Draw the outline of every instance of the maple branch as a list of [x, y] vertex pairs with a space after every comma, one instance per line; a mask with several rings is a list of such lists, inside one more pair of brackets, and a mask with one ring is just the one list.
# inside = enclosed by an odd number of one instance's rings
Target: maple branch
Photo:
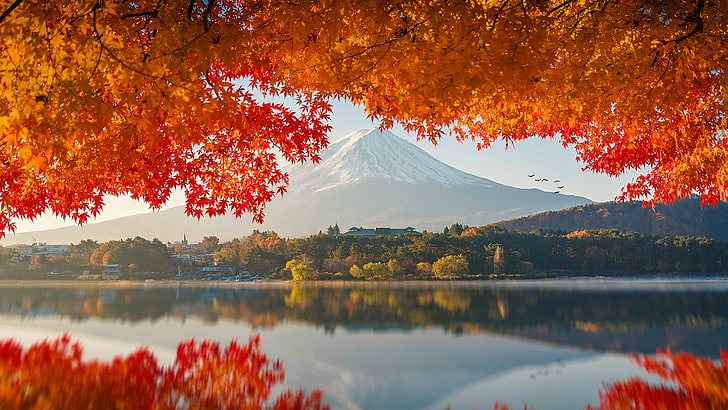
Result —
[[573, 0], [567, 0], [547, 11], [546, 14], [547, 16], [550, 15], [555, 12], [573, 2]]
[[703, 30], [704, 24], [701, 15], [703, 9], [705, 4], [704, 0], [698, 0], [695, 10], [683, 19], [684, 23], [685, 22], [695, 23], [695, 27], [691, 31], [680, 37], [668, 42], [673, 42], [677, 44], [689, 38]]
[[187, 19], [191, 21], [192, 21], [192, 15], [194, 10], [195, 0], [190, 0], [188, 4], [187, 15]]
[[391, 42], [386, 45], [387, 46], [386, 48], [380, 57], [374, 62], [370, 66], [367, 70], [365, 70], [357, 76], [349, 81], [348, 80], [348, 84], [350, 84], [358, 80], [368, 74], [373, 70], [375, 69], [388, 53], [391, 48], [392, 43]]
[[388, 46], [398, 40], [404, 37], [412, 32], [418, 27], [430, 20], [430, 17], [423, 20], [414, 24], [408, 28], [402, 28], [396, 33], [394, 37], [388, 39], [375, 44], [370, 45], [365, 47], [359, 51], [343, 57], [334, 60], [341, 61], [359, 56], [366, 53], [371, 50], [380, 47], [384, 46]]
[[97, 71], [101, 61], [101, 59], [103, 55], [104, 49], [102, 45], [99, 46], [99, 51], [98, 56], [94, 65], [94, 67], [92, 71], [89, 75], [87, 81], [89, 83]]
[[97, 16], [96, 12], [99, 6], [95, 6], [92, 11], [93, 15], [93, 23], [94, 35], [102, 50], [108, 53], [109, 57], [119, 63], [123, 67], [135, 73], [152, 79], [164, 81], [175, 87], [177, 87], [189, 91], [193, 91], [189, 88], [178, 84], [168, 78], [163, 77], [142, 71], [132, 66], [117, 56], [102, 40], [103, 34], [99, 34], [97, 23]]
[[8, 7], [0, 16], [0, 23], [2, 23], [8, 16], [11, 13], [18, 7], [23, 0], [15, 0], [12, 4], [8, 6]]
[[209, 18], [212, 13], [212, 10], [215, 5], [215, 0], [208, 0], [207, 3], [206, 7], [202, 14], [203, 26], [205, 32], [209, 32]]
[[489, 30], [492, 32], [495, 28], [498, 20], [501, 14], [502, 13], [506, 10], [506, 6], [508, 6], [509, 2], [508, 0], [505, 0], [499, 7], [495, 14], [490, 22], [490, 26]]
[[123, 19], [137, 17], [157, 17], [158, 15], [158, 9], [154, 9], [156, 10], [133, 13], [130, 13], [121, 15], [122, 20]]

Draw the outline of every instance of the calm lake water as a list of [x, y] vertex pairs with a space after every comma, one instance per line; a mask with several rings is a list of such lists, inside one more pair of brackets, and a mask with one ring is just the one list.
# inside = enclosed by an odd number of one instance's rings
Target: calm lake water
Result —
[[340, 284], [335, 285], [246, 283], [211, 286], [154, 283], [145, 285], [79, 284], [58, 285], [33, 283], [0, 285], [0, 338], [12, 338], [28, 343], [68, 332], [83, 344], [88, 357], [108, 358], [128, 353], [143, 345], [150, 347], [162, 362], [172, 362], [177, 342], [191, 338], [215, 340], [225, 344], [234, 338], [245, 342], [252, 334], [260, 334], [263, 351], [271, 358], [280, 358], [286, 371], [285, 387], [321, 389], [333, 409], [443, 409], [490, 409], [496, 400], [521, 409], [524, 401], [538, 409], [581, 409], [588, 403], [596, 404], [602, 383], [643, 373], [628, 359], [628, 352], [654, 353], [657, 348], [670, 348], [718, 358], [719, 348], [728, 346], [728, 279], [704, 280], [609, 280], [528, 282]]

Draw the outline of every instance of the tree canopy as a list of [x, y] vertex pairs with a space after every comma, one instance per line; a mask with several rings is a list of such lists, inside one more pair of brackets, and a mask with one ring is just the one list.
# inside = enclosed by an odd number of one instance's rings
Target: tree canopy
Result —
[[[278, 161], [317, 161], [317, 153], [327, 145], [329, 101], [341, 97], [361, 106], [385, 128], [397, 124], [435, 143], [444, 136], [477, 141], [482, 149], [499, 139], [509, 144], [527, 138], [553, 138], [573, 147], [586, 169], [615, 176], [635, 168], [643, 173], [624, 188], [621, 199], [647, 198], [667, 202], [696, 193], [708, 204], [728, 198], [728, 144], [726, 140], [725, 63], [728, 56], [728, 2], [720, 0], [556, 0], [474, 0], [458, 2], [409, 0], [278, 1], [210, 0], [127, 1], [73, 0], [60, 3], [31, 0], [13, 0], [0, 5], [0, 233], [12, 228], [14, 218], [32, 218], [47, 210], [82, 223], [102, 209], [104, 196], [126, 194], [159, 208], [175, 188], [185, 190], [188, 215], [253, 214], [257, 222], [263, 219], [265, 203], [286, 190], [287, 178]], [[268, 102], [261, 95], [289, 96], [293, 105]]]

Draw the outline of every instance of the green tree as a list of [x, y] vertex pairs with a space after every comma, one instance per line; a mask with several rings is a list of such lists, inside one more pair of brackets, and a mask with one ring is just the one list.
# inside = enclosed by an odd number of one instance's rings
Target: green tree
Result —
[[416, 268], [417, 274], [424, 277], [428, 277], [432, 275], [432, 264], [427, 262], [419, 262], [421, 263], [417, 263]]
[[220, 249], [219, 242], [219, 238], [216, 236], [205, 236], [199, 244], [197, 249], [198, 253], [205, 254], [211, 254], [216, 252]]
[[109, 264], [118, 264], [124, 266], [135, 264], [140, 271], [152, 271], [159, 272], [172, 270], [173, 262], [171, 256], [172, 250], [156, 238], [151, 241], [139, 237], [133, 239], [119, 240], [107, 242], [102, 244], [95, 250], [91, 256], [90, 261], [93, 265], [101, 266]]
[[353, 278], [358, 279], [364, 279], [367, 277], [366, 273], [361, 267], [356, 264], [355, 264], [353, 265], [352, 265], [349, 271], [349, 273]]
[[452, 279], [460, 277], [468, 273], [469, 269], [469, 264], [466, 258], [462, 255], [448, 255], [437, 260], [432, 266], [432, 271], [435, 277], [442, 279]]
[[68, 255], [66, 259], [69, 263], [80, 265], [89, 265], [91, 256], [95, 250], [99, 247], [99, 243], [97, 241], [89, 239], [80, 241], [78, 244], [71, 244], [68, 248]]
[[395, 259], [390, 259], [387, 263], [387, 267], [392, 275], [395, 277], [399, 277], [404, 275], [406, 272], [406, 270], [404, 266], [399, 260]]
[[292, 275], [293, 280], [298, 281], [311, 280], [315, 280], [317, 277], [315, 270], [306, 264], [300, 262], [296, 260], [291, 260], [286, 264], [286, 268], [290, 270]]
[[365, 264], [362, 268], [365, 274], [366, 280], [383, 280], [392, 278], [392, 273], [389, 268], [387, 264], [379, 262], [372, 262]]

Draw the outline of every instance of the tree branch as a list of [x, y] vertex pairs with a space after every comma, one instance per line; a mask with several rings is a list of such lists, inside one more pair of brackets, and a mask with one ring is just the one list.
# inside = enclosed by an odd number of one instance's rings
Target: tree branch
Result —
[[0, 23], [2, 23], [8, 16], [11, 13], [18, 7], [23, 0], [15, 0], [0, 16]]
[[704, 26], [701, 14], [705, 4], [704, 0], [698, 0], [695, 10], [684, 19], [685, 22], [691, 22], [695, 23], [695, 27], [691, 31], [680, 37], [670, 41], [672, 42], [679, 43], [685, 40], [702, 31]]
[[158, 9], [154, 10], [134, 13], [130, 13], [122, 15], [121, 18], [124, 19], [134, 17], [141, 17], [145, 16], [150, 17], [157, 17], [158, 13]]

